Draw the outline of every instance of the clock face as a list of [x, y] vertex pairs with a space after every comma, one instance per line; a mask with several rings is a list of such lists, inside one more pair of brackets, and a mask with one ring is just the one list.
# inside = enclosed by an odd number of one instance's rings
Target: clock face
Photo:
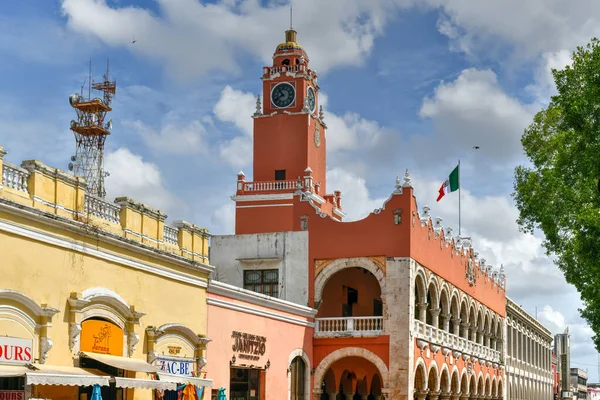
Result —
[[288, 107], [294, 102], [295, 96], [295, 89], [291, 84], [287, 83], [280, 83], [273, 88], [271, 92], [271, 100], [274, 105], [279, 108], [283, 108]]
[[314, 112], [316, 108], [316, 98], [314, 90], [311, 86], [309, 86], [307, 91], [307, 95], [308, 105], [311, 112]]

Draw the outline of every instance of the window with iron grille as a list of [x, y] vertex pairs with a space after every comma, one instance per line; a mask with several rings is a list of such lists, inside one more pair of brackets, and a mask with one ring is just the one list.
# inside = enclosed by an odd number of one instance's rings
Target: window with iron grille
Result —
[[250, 290], [259, 293], [274, 297], [278, 297], [278, 290], [279, 282], [277, 269], [268, 269], [266, 270], [248, 270], [244, 271], [244, 289]]

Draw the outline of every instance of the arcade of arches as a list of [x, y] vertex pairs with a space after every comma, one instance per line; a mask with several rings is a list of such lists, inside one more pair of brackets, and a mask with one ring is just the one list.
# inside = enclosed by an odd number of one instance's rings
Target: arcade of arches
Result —
[[431, 363], [427, 372], [424, 361], [420, 360], [417, 364], [414, 376], [414, 400], [426, 400], [468, 399], [472, 400], [479, 399], [503, 399], [503, 388], [502, 379], [490, 378], [489, 374], [485, 376], [480, 372], [478, 376], [472, 373], [468, 373], [465, 368], [461, 373], [455, 365], [451, 373], [445, 365], [439, 373], [436, 363]]
[[444, 282], [440, 283], [433, 275], [430, 279], [425, 278], [425, 274], [422, 270], [417, 273], [415, 281], [415, 317], [422, 322], [460, 337], [490, 348], [501, 353], [503, 344], [502, 333], [503, 319], [498, 315], [465, 294], [460, 292], [456, 289], [452, 289]]
[[377, 367], [370, 362], [360, 357], [345, 357], [333, 363], [327, 371], [323, 379], [321, 387], [322, 391], [321, 400], [378, 400], [382, 398], [382, 380], [381, 375]]

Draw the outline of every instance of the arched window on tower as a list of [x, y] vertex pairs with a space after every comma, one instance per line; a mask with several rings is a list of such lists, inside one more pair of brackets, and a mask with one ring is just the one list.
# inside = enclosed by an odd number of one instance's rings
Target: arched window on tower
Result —
[[290, 65], [290, 61], [289, 59], [286, 59], [282, 60], [282, 65], [286, 65], [284, 66]]
[[293, 359], [290, 367], [291, 381], [291, 400], [305, 400], [305, 391], [306, 369], [306, 365], [303, 359], [299, 355]]

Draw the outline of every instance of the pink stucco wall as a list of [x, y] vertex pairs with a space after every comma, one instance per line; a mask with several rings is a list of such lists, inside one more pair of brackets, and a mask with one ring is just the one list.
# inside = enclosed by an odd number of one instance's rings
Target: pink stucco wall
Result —
[[[288, 370], [290, 354], [297, 349], [302, 349], [307, 355], [311, 363], [307, 370], [307, 376], [311, 376], [310, 387], [312, 391], [312, 377], [309, 370], [316, 367], [312, 365], [312, 348], [313, 328], [278, 320], [265, 316], [259, 316], [215, 305], [208, 304], [208, 337], [212, 339], [207, 348], [207, 378], [213, 379], [213, 389], [225, 387], [227, 396], [229, 400], [230, 361], [234, 353], [232, 349], [232, 331], [244, 332], [250, 334], [264, 336], [266, 340], [266, 352], [258, 361], [242, 360], [238, 358], [237, 364], [241, 363], [259, 365], [263, 366], [270, 360], [270, 367], [266, 372], [266, 382], [264, 390], [265, 396], [260, 398], [267, 400], [281, 400], [288, 399]], [[313, 322], [312, 319], [241, 301], [213, 293], [209, 293], [208, 298], [217, 299], [232, 304], [242, 305], [256, 310], [269, 312], [299, 320]]]

